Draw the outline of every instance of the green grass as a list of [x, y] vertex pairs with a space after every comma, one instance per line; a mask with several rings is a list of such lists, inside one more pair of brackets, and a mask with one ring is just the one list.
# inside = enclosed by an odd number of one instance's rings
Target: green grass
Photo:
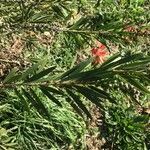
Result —
[[[0, 149], [5, 150], [48, 150], [50, 149], [55, 150], [60, 149], [64, 150], [71, 149], [85, 149], [85, 135], [87, 131], [84, 120], [75, 113], [69, 105], [64, 102], [63, 98], [59, 97], [58, 98], [62, 103], [64, 107], [62, 108], [55, 105], [50, 101], [41, 95], [39, 93], [39, 97], [47, 108], [48, 112], [48, 116], [39, 112], [29, 104], [30, 113], [25, 110], [26, 109], [23, 103], [12, 93], [9, 94], [14, 98], [4, 95], [5, 99], [0, 99]], [[122, 0], [117, 4], [110, 0], [103, 1], [97, 9], [95, 6], [95, 1], [81, 1], [80, 6], [76, 0], [74, 4], [63, 1], [64, 4], [62, 8], [61, 6], [62, 12], [56, 11], [50, 7], [40, 5], [36, 8], [32, 8], [27, 16], [20, 16], [26, 14], [27, 6], [24, 9], [19, 7], [17, 3], [3, 3], [0, 7], [1, 12], [2, 10], [2, 22], [7, 22], [12, 21], [17, 22], [20, 24], [32, 21], [44, 21], [47, 23], [57, 23], [58, 26], [65, 28], [69, 28], [83, 15], [96, 16], [91, 19], [96, 21], [94, 25], [92, 21], [86, 26], [79, 26], [80, 29], [86, 30], [89, 28], [95, 28], [92, 30], [97, 30], [101, 29], [106, 31], [112, 28], [117, 27], [116, 32], [120, 31], [120, 25], [130, 22], [131, 26], [143, 24], [148, 25], [149, 12], [148, 11], [148, 6], [144, 0], [133, 0], [129, 2]], [[89, 52], [92, 46], [93, 39], [97, 38], [109, 44], [114, 42], [115, 44], [120, 46], [124, 52], [129, 51], [135, 52], [140, 51], [144, 47], [146, 56], [148, 53], [148, 45], [149, 39], [142, 37], [136, 40], [136, 44], [122, 43], [119, 36], [106, 36], [106, 40], [100, 36], [87, 34], [87, 36], [82, 36], [85, 34], [74, 34], [63, 32], [58, 32], [54, 35], [52, 30], [45, 28], [35, 29], [30, 31], [34, 31], [35, 35], [30, 35], [28, 30], [21, 30], [17, 27], [18, 31], [8, 30], [10, 29], [6, 26], [0, 29], [1, 34], [0, 43], [0, 48], [3, 50], [8, 50], [11, 48], [11, 44], [14, 42], [13, 37], [21, 37], [22, 43], [25, 43], [23, 50], [23, 57], [34, 63], [42, 59], [43, 62], [47, 67], [52, 66], [57, 66], [57, 72], [62, 72], [73, 67], [74, 65], [78, 63], [78, 54], [91, 56]], [[148, 138], [148, 131], [144, 130], [143, 122], [134, 122], [140, 115], [135, 114], [135, 110], [129, 109], [126, 105], [121, 107], [108, 106], [105, 112], [106, 116], [107, 135], [105, 136], [106, 140], [114, 146], [114, 149], [132, 150], [136, 149], [143, 150], [146, 144], [145, 139]], [[39, 18], [44, 14], [48, 16], [45, 21]], [[47, 39], [46, 44], [38, 38]], [[74, 25], [74, 29], [78, 29], [78, 25]], [[147, 121], [147, 117], [141, 117], [142, 119]], [[91, 105], [85, 100], [83, 101], [88, 105]], [[99, 19], [98, 25], [96, 27], [97, 19]], [[80, 14], [77, 14], [78, 9], [80, 9]], [[51, 36], [54, 40], [50, 40]], [[122, 95], [118, 98], [122, 99]], [[97, 12], [100, 15], [97, 17]], [[133, 138], [128, 137], [133, 135]], [[55, 14], [51, 15], [53, 11]], [[123, 131], [124, 128], [127, 131]]]
[[[47, 104], [45, 104], [47, 107], [49, 115], [48, 117], [43, 114], [39, 114], [33, 107], [29, 106], [30, 110], [30, 112], [28, 112], [24, 111], [24, 105], [19, 101], [21, 100], [14, 98], [12, 99], [2, 100], [1, 102], [0, 113], [1, 111], [0, 120], [0, 133], [1, 131], [0, 140], [0, 147], [3, 149], [32, 149], [42, 150], [57, 149], [68, 149], [68, 147], [72, 147], [74, 149], [83, 149], [81, 148], [85, 146], [84, 145], [85, 124], [81, 118], [77, 116], [67, 104], [65, 108], [61, 108], [55, 105], [50, 102]], [[40, 98], [44, 100], [44, 98], [40, 97]]]

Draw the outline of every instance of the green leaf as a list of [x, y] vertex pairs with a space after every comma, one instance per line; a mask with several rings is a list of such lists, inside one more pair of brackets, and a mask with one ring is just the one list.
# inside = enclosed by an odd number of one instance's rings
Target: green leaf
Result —
[[70, 30], [74, 29], [78, 29], [80, 26], [81, 25], [86, 23], [87, 22], [87, 18], [83, 17], [81, 17], [74, 25], [69, 28]]
[[110, 96], [108, 93], [100, 89], [93, 86], [89, 86], [91, 89], [97, 92], [101, 95], [101, 98], [108, 99], [110, 102], [115, 103], [117, 102], [112, 98]]
[[30, 112], [30, 110], [28, 102], [26, 100], [19, 91], [15, 88], [14, 90], [16, 95], [19, 97], [26, 111]]
[[38, 112], [40, 110], [40, 106], [38, 106], [36, 102], [30, 94], [29, 92], [22, 88], [23, 93], [24, 95], [28, 100], [37, 110]]
[[82, 117], [83, 117], [81, 109], [80, 109], [68, 96], [65, 100], [69, 103], [78, 114]]
[[140, 58], [144, 57], [143, 56], [140, 52], [139, 54], [127, 55], [122, 58], [120, 57], [121, 58], [118, 57], [119, 60], [114, 61], [114, 59], [112, 59], [112, 63], [107, 63], [109, 64], [100, 67], [99, 69], [101, 70], [105, 70], [114, 68], [118, 66], [122, 66], [120, 65], [125, 64], [132, 61], [137, 60]]
[[47, 62], [47, 57], [45, 57], [44, 61], [43, 59], [38, 61], [38, 62], [26, 70], [22, 75], [21, 79], [25, 81], [26, 81], [29, 76], [30, 75], [34, 75], [37, 70], [37, 72], [40, 71], [41, 73], [41, 69], [43, 69]]
[[27, 77], [30, 75], [31, 75], [38, 69], [39, 63], [37, 63], [35, 64], [24, 72], [22, 75], [21, 79], [26, 81]]
[[72, 99], [78, 106], [87, 116], [87, 117], [92, 118], [91, 114], [90, 113], [83, 103], [82, 102], [77, 95], [74, 94], [71, 90], [67, 89], [66, 90], [66, 91], [70, 96]]
[[61, 91], [56, 89], [56, 88], [44, 86], [40, 86], [43, 88], [52, 93], [54, 93], [59, 95], [63, 95], [65, 94]]
[[139, 62], [135, 62], [128, 64], [123, 65], [116, 68], [117, 69], [127, 70], [130, 69], [128, 70], [140, 68], [143, 69], [150, 63], [150, 58], [143, 60]]
[[148, 123], [149, 119], [149, 116], [145, 115], [141, 115], [143, 116], [136, 116], [134, 119], [135, 124], [136, 123], [140, 123], [144, 125], [144, 124]]
[[129, 83], [141, 91], [145, 93], [150, 93], [150, 90], [149, 92], [147, 88], [146, 88], [139, 82], [135, 79], [134, 80], [131, 76], [127, 75], [119, 75], [122, 77]]
[[27, 80], [27, 82], [31, 82], [39, 79], [47, 75], [53, 71], [56, 67], [54, 66], [52, 67], [51, 67], [38, 73], [39, 74], [36, 74]]
[[39, 105], [37, 106], [40, 107], [40, 108], [45, 115], [49, 117], [49, 112], [48, 111], [40, 99], [34, 91], [34, 90], [30, 88], [30, 92], [34, 98], [37, 102], [35, 102]]
[[102, 63], [101, 67], [103, 67], [111, 63], [115, 60], [120, 57], [120, 53], [115, 53], [117, 54], [114, 54], [110, 57], [104, 62]]
[[39, 14], [35, 14], [34, 16], [31, 17], [33, 18], [29, 19], [33, 22], [39, 22], [43, 21], [44, 23], [44, 20], [49, 18], [49, 15], [41, 13], [37, 13]]
[[12, 80], [13, 82], [12, 78], [13, 80], [15, 75], [16, 76], [17, 69], [15, 68], [14, 67], [6, 77], [3, 82], [4, 83], [11, 83]]
[[25, 19], [25, 21], [29, 19], [30, 18], [30, 14], [35, 6], [40, 2], [38, 1], [36, 1], [32, 3], [28, 6], [30, 7], [25, 7], [25, 4], [24, 6], [23, 4], [24, 7], [22, 8], [23, 12], [23, 19]]
[[45, 95], [52, 101], [59, 106], [62, 107], [62, 104], [48, 91], [50, 90], [48, 90], [43, 86], [41, 86], [40, 89], [43, 93]]
[[64, 74], [60, 76], [61, 81], [62, 80], [67, 77], [78, 73], [80, 72], [88, 65], [92, 62], [93, 58], [89, 58], [91, 59], [87, 59], [87, 60], [82, 62], [68, 71], [64, 73]]
[[80, 86], [75, 86], [75, 87], [79, 93], [80, 93], [88, 99], [93, 103], [97, 105], [99, 107], [101, 107], [99, 96], [100, 95], [96, 92], [86, 87]]
[[[43, 72], [43, 69], [46, 65], [48, 62], [49, 56], [47, 55], [43, 57], [45, 58], [43, 59], [41, 59], [41, 60], [37, 62], [39, 64], [38, 69], [36, 72], [37, 73], [41, 72], [42, 70]], [[42, 51], [46, 49], [42, 49], [40, 47], [41, 52]]]
[[86, 82], [93, 81], [97, 82], [99, 80], [106, 78], [112, 78], [116, 73], [112, 71], [104, 71], [97, 69], [93, 69], [95, 70], [91, 70], [89, 71], [83, 72], [76, 74], [73, 75], [66, 78], [65, 77], [65, 81], [70, 80], [76, 80], [81, 82], [85, 81]]
[[56, 15], [60, 15], [59, 16], [64, 18], [66, 16], [64, 16], [62, 8], [59, 6], [55, 5], [53, 6], [52, 7], [53, 11], [56, 13], [58, 14]]

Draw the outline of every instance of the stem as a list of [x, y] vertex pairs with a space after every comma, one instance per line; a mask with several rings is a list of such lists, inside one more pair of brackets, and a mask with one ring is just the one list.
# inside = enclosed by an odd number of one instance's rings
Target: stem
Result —
[[80, 33], [93, 34], [112, 34], [110, 32], [106, 31], [97, 31], [83, 30], [78, 30], [66, 29], [68, 28], [64, 29], [63, 28], [59, 30], [62, 30], [60, 31], [67, 32]]
[[[24, 86], [30, 87], [33, 86], [47, 86], [51, 85], [57, 87], [61, 87], [70, 86], [74, 85], [75, 83], [76, 82], [71, 81], [73, 82], [69, 81], [70, 82], [66, 81], [68, 82], [63, 82], [63, 83], [60, 81], [49, 81], [47, 82], [34, 82], [30, 83], [32, 82], [20, 83], [9, 83], [11, 84], [5, 83], [0, 83], [0, 88], [12, 88]], [[80, 83], [78, 84], [78, 83], [75, 84], [81, 85]]]
[[56, 85], [54, 86], [60, 85], [60, 83], [58, 84], [59, 83], [52, 81], [54, 82], [49, 83], [51, 82], [47, 83], [49, 82], [37, 83], [14, 83], [6, 84], [8, 83], [4, 84], [6, 83], [1, 83], [0, 86], [0, 88], [11, 88], [25, 86], [42, 86], [40, 85], [48, 86], [49, 84], [52, 85]]
[[[27, 23], [23, 24], [22, 22], [22, 26], [20, 23], [2, 23], [0, 26], [3, 27], [8, 28], [13, 27], [17, 27], [18, 25], [18, 28], [39, 28], [43, 27], [47, 28], [51, 30], [53, 30], [57, 32], [67, 32], [78, 33], [82, 34], [80, 33], [93, 34], [103, 34], [110, 35], [115, 34], [110, 31], [102, 31], [94, 30], [96, 31], [86, 30], [76, 30], [67, 28], [63, 28], [56, 26], [52, 24], [52, 25], [48, 23], [40, 23], [36, 22], [38, 23]], [[149, 36], [150, 34], [149, 32], [145, 32], [145, 33], [139, 31], [137, 32], [127, 32], [123, 31], [121, 32], [116, 33], [118, 32], [114, 33], [116, 34], [120, 34], [124, 35], [129, 34], [133, 35], [133, 34], [137, 36]]]

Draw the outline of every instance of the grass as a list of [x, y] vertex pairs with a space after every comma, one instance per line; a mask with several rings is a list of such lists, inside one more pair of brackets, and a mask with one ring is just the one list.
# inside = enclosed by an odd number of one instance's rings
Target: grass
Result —
[[[9, 148], [18, 149], [34, 149], [41, 150], [56, 149], [66, 149], [70, 147], [77, 149], [81, 149], [84, 145], [85, 124], [82, 119], [77, 116], [65, 103], [66, 107], [67, 108], [60, 108], [52, 103], [46, 104], [48, 110], [49, 116], [50, 117], [48, 117], [43, 114], [39, 114], [34, 108], [29, 106], [30, 108], [30, 113], [23, 111], [24, 109], [24, 105], [19, 101], [21, 100], [15, 98], [11, 99], [3, 100], [1, 101], [0, 110], [1, 114], [0, 125], [0, 132], [2, 132], [1, 136], [0, 137], [1, 140], [0, 145], [2, 149], [11, 149]], [[43, 97], [40, 98], [44, 101]]]
[[[95, 135], [99, 130], [93, 131], [100, 126], [95, 125], [91, 131], [87, 130], [84, 120], [74, 113], [68, 104], [64, 103], [61, 97], [58, 98], [62, 103], [64, 107], [62, 108], [55, 105], [52, 102], [46, 103], [48, 101], [42, 95], [38, 95], [48, 110], [49, 118], [44, 114], [39, 113], [36, 109], [29, 105], [30, 113], [27, 113], [23, 104], [18, 98], [11, 93], [10, 94], [13, 98], [9, 97], [8, 91], [4, 91], [8, 94], [7, 98], [4, 93], [0, 93], [0, 95], [4, 95], [4, 98], [0, 99], [0, 149], [5, 150], [47, 150], [51, 149], [54, 150], [60, 149], [64, 150], [71, 149], [86, 149], [86, 140], [85, 136], [88, 131]], [[91, 55], [89, 52], [92, 46], [93, 37], [88, 34], [84, 40], [81, 33], [76, 35], [63, 32], [54, 34], [53, 32], [45, 28], [40, 31], [35, 30], [31, 31], [21, 31], [10, 33], [6, 26], [4, 32], [2, 30], [2, 35], [0, 47], [4, 51], [12, 48], [12, 45], [15, 45], [16, 41], [20, 42], [24, 47], [19, 47], [19, 43], [15, 48], [15, 54], [20, 55], [20, 51], [23, 58], [27, 59], [27, 61], [34, 63], [42, 59], [43, 62], [48, 66], [57, 66], [58, 71], [63, 72], [70, 68], [79, 62], [82, 57], [88, 57]], [[107, 130], [107, 135], [105, 135], [105, 139], [109, 144], [109, 148], [128, 150], [132, 149], [147, 150], [149, 146], [148, 141], [149, 131], [145, 130], [145, 125], [147, 125], [148, 119], [147, 115], [143, 115], [135, 113], [135, 110], [130, 108], [130, 107], [135, 105], [126, 106], [128, 105], [122, 105], [118, 102], [119, 106], [111, 106], [113, 105], [106, 106], [104, 124]], [[140, 24], [143, 23], [148, 24], [148, 19], [149, 14], [147, 5], [144, 5], [144, 1], [137, 1], [132, 1], [128, 3], [125, 1], [120, 1], [118, 5], [114, 4], [110, 1], [103, 1], [98, 11], [94, 6], [95, 2], [92, 1], [88, 3], [81, 2], [81, 14], [77, 14], [77, 4], [67, 4], [68, 8], [72, 8], [73, 12], [70, 12], [70, 18], [60, 16], [60, 14], [56, 12], [57, 17], [51, 16], [52, 21], [57, 23], [57, 25], [65, 28], [69, 27], [83, 15], [93, 15], [98, 12], [101, 13], [100, 17], [102, 17], [99, 23], [102, 24], [101, 29], [108, 30], [112, 24], [117, 27], [123, 22], [128, 23], [129, 19], [133, 21], [130, 25]], [[113, 36], [108, 38], [106, 42], [110, 44], [113, 42], [123, 48], [124, 53], [129, 50], [133, 52], [140, 51], [142, 47], [145, 47], [145, 54], [148, 55], [148, 45], [149, 39], [143, 37], [139, 39], [135, 47], [135, 43], [118, 43], [121, 41], [112, 38]], [[2, 11], [5, 10], [2, 20], [6, 20], [15, 19], [12, 21], [16, 21], [20, 16], [15, 14], [14, 10], [11, 8], [11, 3], [4, 7], [0, 7]], [[36, 17], [37, 12], [42, 16], [38, 9], [42, 10], [46, 8], [39, 7], [31, 10], [31, 16], [29, 18], [32, 22], [35, 18], [39, 21]], [[50, 16], [51, 10], [44, 13]], [[16, 10], [18, 15], [23, 10]], [[11, 10], [8, 14], [7, 7]], [[95, 37], [101, 40], [101, 36]], [[20, 36], [20, 40], [15, 40]], [[135, 122], [139, 118], [141, 121]], [[64, 14], [68, 13], [66, 9]], [[121, 93], [119, 98], [122, 99]], [[45, 7], [49, 10], [47, 6], [42, 6]], [[143, 98], [142, 100], [141, 100], [144, 105]]]

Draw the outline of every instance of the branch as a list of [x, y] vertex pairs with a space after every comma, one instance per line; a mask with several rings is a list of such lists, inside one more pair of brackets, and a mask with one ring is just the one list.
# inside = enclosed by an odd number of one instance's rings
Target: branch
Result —
[[24, 86], [30, 86], [28, 87], [33, 86], [39, 86], [43, 85], [44, 86], [48, 86], [49, 84], [57, 86], [58, 84], [59, 83], [55, 82], [51, 81], [53, 82], [47, 82], [37, 83], [39, 82], [35, 83], [12, 83], [8, 84], [2, 83], [0, 84], [0, 88], [12, 88]]
[[[56, 32], [68, 32], [79, 33], [94, 34], [103, 34], [112, 35], [112, 32], [110, 31], [102, 31], [96, 30], [92, 31], [88, 29], [89, 30], [83, 30], [81, 29], [77, 30], [66, 28], [62, 28], [57, 24], [53, 23], [55, 24], [43, 23], [27, 23], [23, 24], [22, 22], [22, 24], [18, 23], [2, 23], [0, 26], [0, 27], [4, 27], [7, 28], [7, 29], [12, 27], [12, 28], [16, 27], [15, 28], [17, 27], [17, 29], [24, 28], [46, 28], [50, 30], [52, 30]], [[133, 32], [135, 31], [126, 32], [128, 31], [123, 31], [118, 33], [121, 34], [121, 33], [124, 34], [124, 33], [126, 34], [130, 34], [134, 35], [133, 34], [137, 36], [150, 36], [150, 32], [145, 32], [137, 31]], [[116, 33], [117, 35], [117, 32]]]
[[[24, 86], [28, 87], [32, 87], [35, 86], [33, 87], [45, 86], [49, 86], [49, 85], [57, 87], [62, 87], [75, 85], [75, 82], [73, 81], [67, 81], [62, 83], [59, 79], [59, 81], [55, 81], [41, 82], [35, 82], [37, 83], [33, 82], [19, 83], [0, 83], [0, 88], [5, 88], [3, 89], [8, 88], [14, 88]], [[76, 85], [81, 85], [81, 83], [76, 83]]]

